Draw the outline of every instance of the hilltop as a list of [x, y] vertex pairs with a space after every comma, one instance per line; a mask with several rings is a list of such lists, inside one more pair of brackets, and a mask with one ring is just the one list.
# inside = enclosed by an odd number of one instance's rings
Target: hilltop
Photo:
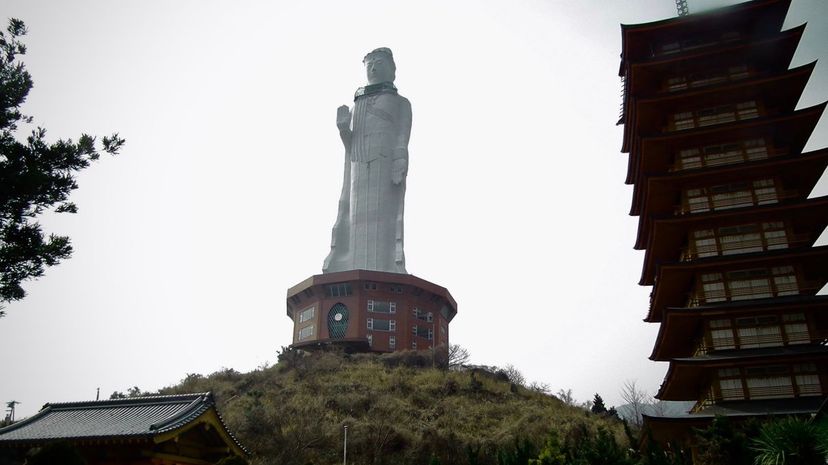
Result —
[[402, 463], [421, 464], [486, 464], [509, 463], [509, 457], [528, 456], [535, 458], [554, 430], [561, 439], [575, 433], [600, 436], [622, 448], [628, 444], [622, 423], [615, 419], [592, 414], [581, 408], [566, 405], [554, 396], [510, 382], [505, 374], [482, 369], [448, 370], [431, 367], [431, 358], [422, 353], [368, 354], [317, 353], [307, 354], [290, 352], [282, 354], [278, 364], [242, 374], [229, 368], [206, 376], [190, 374], [179, 384], [160, 390], [163, 394], [212, 391], [228, 425], [245, 445], [256, 453], [254, 463], [296, 465], [335, 463], [342, 461], [343, 426], [348, 425], [349, 462], [368, 464]]

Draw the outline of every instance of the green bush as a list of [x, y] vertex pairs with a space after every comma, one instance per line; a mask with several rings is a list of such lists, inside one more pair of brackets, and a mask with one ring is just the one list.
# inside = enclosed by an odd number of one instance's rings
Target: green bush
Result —
[[828, 434], [824, 425], [819, 425], [808, 420], [792, 417], [770, 422], [763, 425], [760, 430], [759, 437], [751, 441], [751, 447], [756, 454], [755, 465], [824, 465], [828, 456]]

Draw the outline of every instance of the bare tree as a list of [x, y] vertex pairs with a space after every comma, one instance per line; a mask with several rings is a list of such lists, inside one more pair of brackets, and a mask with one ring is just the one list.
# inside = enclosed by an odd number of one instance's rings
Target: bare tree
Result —
[[573, 394], [572, 389], [560, 389], [555, 396], [559, 399], [566, 405], [571, 406], [575, 406], [577, 403], [575, 399]]
[[528, 387], [529, 390], [539, 393], [547, 395], [551, 394], [551, 388], [549, 384], [537, 381], [533, 381]]
[[523, 374], [512, 364], [509, 364], [505, 367], [499, 371], [505, 374], [509, 381], [514, 384], [520, 386], [526, 386], [526, 380]]
[[626, 404], [626, 408], [629, 414], [624, 416], [632, 417], [627, 419], [634, 428], [639, 429], [642, 427], [643, 421], [642, 415], [648, 412], [651, 406], [651, 397], [645, 390], [638, 388], [636, 380], [626, 380], [620, 394], [622, 399]]
[[450, 344], [448, 351], [448, 365], [450, 369], [455, 369], [469, 363], [471, 356], [469, 351], [463, 347], [459, 345], [455, 344]]

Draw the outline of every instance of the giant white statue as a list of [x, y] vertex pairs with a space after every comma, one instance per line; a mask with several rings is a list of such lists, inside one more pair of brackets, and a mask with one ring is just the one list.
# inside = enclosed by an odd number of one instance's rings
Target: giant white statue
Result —
[[356, 90], [353, 108], [343, 105], [337, 110], [337, 125], [345, 150], [344, 176], [337, 217], [332, 232], [331, 250], [323, 265], [323, 273], [360, 269], [400, 273], [406, 273], [404, 250], [404, 202], [408, 164], [408, 145], [412, 120], [411, 108], [408, 100], [398, 94], [394, 84], [396, 68], [390, 48], [378, 48], [366, 55], [363, 61], [367, 75], [367, 85]]

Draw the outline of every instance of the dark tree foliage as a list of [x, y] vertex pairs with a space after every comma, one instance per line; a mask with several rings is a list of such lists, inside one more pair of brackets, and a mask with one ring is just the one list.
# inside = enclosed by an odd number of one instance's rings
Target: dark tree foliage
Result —
[[[20, 109], [33, 85], [32, 77], [18, 58], [26, 53], [26, 46], [19, 40], [27, 31], [23, 21], [11, 19], [5, 32], [0, 31], [0, 303], [20, 300], [26, 295], [21, 285], [24, 281], [42, 276], [45, 267], [52, 266], [69, 257], [72, 252], [69, 237], [51, 234], [46, 238], [36, 218], [48, 209], [59, 213], [76, 213], [77, 207], [68, 200], [69, 195], [77, 186], [75, 174], [100, 157], [95, 138], [83, 133], [76, 142], [70, 139], [46, 142], [46, 129], [38, 127], [21, 143], [15, 136], [18, 123], [30, 123], [32, 118], [22, 114]], [[101, 151], [115, 155], [125, 142], [116, 134], [102, 138]]]
[[594, 396], [593, 404], [591, 408], [592, 413], [601, 414], [607, 412], [607, 409], [603, 400], [601, 396], [597, 392]]
[[748, 438], [753, 434], [746, 434], [745, 428], [735, 428], [726, 417], [716, 417], [707, 428], [695, 432], [699, 451], [696, 459], [699, 464], [704, 465], [730, 464], [737, 465], [752, 465], [754, 461], [754, 454], [749, 448]]

